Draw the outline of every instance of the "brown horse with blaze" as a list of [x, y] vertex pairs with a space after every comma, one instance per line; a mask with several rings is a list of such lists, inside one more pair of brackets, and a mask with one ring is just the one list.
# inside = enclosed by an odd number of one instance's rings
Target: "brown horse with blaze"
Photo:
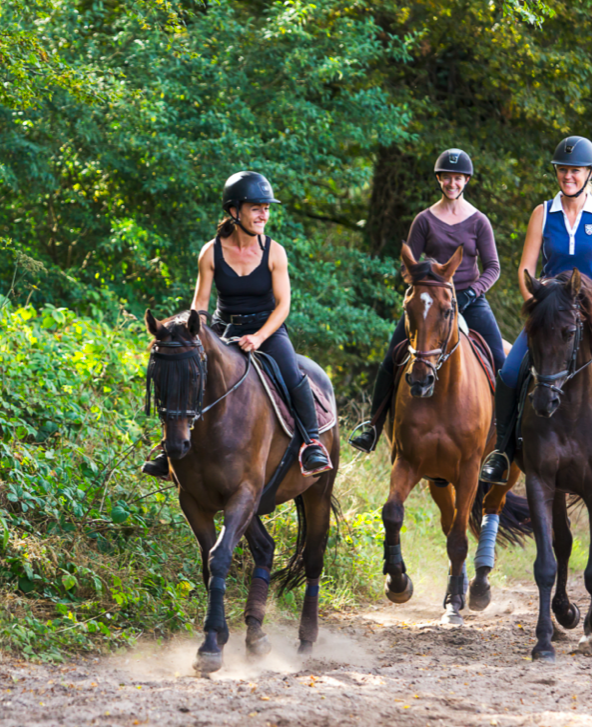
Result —
[[[461, 246], [444, 265], [432, 261], [416, 262], [408, 245], [403, 245], [404, 280], [409, 285], [404, 302], [409, 352], [403, 379], [395, 392], [390, 412], [394, 412], [394, 421], [389, 422], [392, 464], [390, 493], [382, 512], [385, 529], [385, 589], [387, 597], [396, 604], [406, 602], [412, 595], [413, 587], [402, 556], [400, 533], [404, 517], [404, 504], [415, 485], [423, 478], [430, 479], [430, 491], [441, 512], [441, 523], [447, 542], [450, 570], [445, 600], [444, 623], [461, 624], [466, 589], [464, 564], [468, 551], [467, 527], [479, 485], [479, 471], [484, 456], [492, 449], [494, 440], [493, 399], [487, 378], [467, 338], [459, 329], [457, 304], [452, 278], [462, 259]], [[500, 514], [504, 505], [506, 493], [517, 479], [518, 471], [515, 467], [507, 486], [492, 488], [485, 497], [484, 512]], [[476, 609], [484, 608], [490, 600], [486, 569], [472, 585], [476, 591]]]

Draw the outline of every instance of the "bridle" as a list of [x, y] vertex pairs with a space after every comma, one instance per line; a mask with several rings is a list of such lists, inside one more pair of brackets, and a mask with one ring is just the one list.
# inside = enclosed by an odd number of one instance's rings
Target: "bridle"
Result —
[[[247, 369], [237, 383], [212, 403], [204, 408], [203, 403], [207, 378], [207, 355], [200, 338], [196, 336], [195, 340], [188, 340], [166, 342], [156, 341], [153, 346], [148, 367], [146, 386], [146, 414], [150, 415], [150, 402], [151, 386], [154, 379], [155, 365], [156, 361], [171, 363], [188, 360], [193, 362], [197, 372], [198, 384], [191, 408], [183, 409], [169, 409], [159, 396], [155, 395], [155, 408], [162, 423], [181, 418], [189, 418], [189, 425], [192, 430], [196, 421], [233, 392], [244, 382], [248, 375], [252, 364], [251, 352], [248, 353]], [[176, 353], [167, 354], [159, 352], [160, 348], [188, 348], [192, 350]]]
[[[563, 387], [580, 372], [592, 364], [592, 358], [579, 368], [576, 368], [576, 362], [583, 338], [583, 327], [581, 307], [578, 300], [568, 308], [560, 307], [559, 310], [571, 310], [575, 311], [576, 332], [574, 338], [572, 352], [568, 368], [557, 373], [545, 375], [538, 373], [534, 365], [531, 366], [531, 370], [535, 384], [534, 388], [544, 387], [550, 389], [561, 396], [565, 393]], [[553, 383], [564, 377], [566, 377], [560, 386], [557, 386]]]
[[[447, 334], [444, 343], [442, 347], [427, 351], [421, 351], [414, 349], [410, 342], [408, 347], [409, 355], [400, 365], [405, 365], [410, 361], [413, 363], [420, 363], [425, 365], [432, 370], [435, 380], [439, 380], [437, 373], [444, 364], [453, 354], [460, 344], [460, 334], [457, 321], [457, 342], [448, 353], [447, 349], [452, 336], [456, 310], [458, 306], [455, 293], [454, 286], [450, 283], [444, 281], [426, 280], [413, 284], [418, 286], [439, 287], [449, 289], [452, 293], [452, 314], [449, 319], [449, 324]], [[439, 356], [435, 363], [428, 359], [434, 356]], [[409, 372], [406, 376], [407, 383], [410, 383], [409, 376]]]

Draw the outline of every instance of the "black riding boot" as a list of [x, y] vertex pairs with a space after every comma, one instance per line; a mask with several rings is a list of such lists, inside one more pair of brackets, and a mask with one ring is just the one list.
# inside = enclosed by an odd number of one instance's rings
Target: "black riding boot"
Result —
[[[362, 434], [351, 438], [349, 442], [353, 447], [367, 453], [373, 452], [377, 444], [385, 422], [389, 407], [389, 405], [386, 405], [380, 417], [374, 426], [370, 425]], [[371, 419], [373, 419], [387, 396], [393, 384], [393, 372], [387, 370], [382, 363], [379, 368], [374, 388], [371, 409]]]
[[169, 464], [168, 459], [165, 453], [162, 452], [153, 460], [145, 462], [141, 469], [142, 473], [148, 474], [161, 479], [168, 479], [169, 475]]
[[496, 428], [497, 432], [496, 448], [486, 459], [481, 468], [480, 480], [494, 484], [503, 485], [507, 484], [511, 464], [515, 453], [516, 445], [514, 433], [518, 408], [519, 398], [519, 390], [506, 386], [498, 372], [496, 384], [495, 401]]
[[303, 448], [301, 457], [303, 473], [311, 475], [324, 470], [333, 468], [323, 448], [319, 443], [319, 429], [313, 396], [307, 375], [302, 380], [290, 393], [295, 411], [305, 431], [302, 433], [306, 435], [304, 450]]

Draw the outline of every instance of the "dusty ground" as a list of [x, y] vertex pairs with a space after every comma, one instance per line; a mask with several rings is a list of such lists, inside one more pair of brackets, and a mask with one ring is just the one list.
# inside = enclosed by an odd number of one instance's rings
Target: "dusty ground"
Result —
[[[385, 605], [367, 612], [324, 620], [316, 655], [301, 662], [295, 655], [295, 626], [269, 626], [275, 650], [258, 665], [246, 663], [241, 633], [234, 634], [225, 654], [226, 667], [210, 679], [195, 678], [191, 666], [197, 643], [179, 640], [167, 647], [145, 647], [127, 655], [103, 659], [80, 660], [67, 666], [34, 665], [6, 658], [0, 660], [0, 723], [4, 727], [111, 725], [146, 725], [178, 727], [200, 727], [221, 725], [330, 727], [334, 725], [479, 726], [537, 725], [543, 727], [592, 725], [592, 660], [573, 652], [582, 633], [581, 625], [556, 643], [558, 657], [555, 666], [530, 662], [529, 654], [534, 640], [536, 597], [534, 584], [494, 591], [497, 603], [481, 614], [467, 614], [463, 629], [438, 626], [441, 610], [435, 598], [415, 598], [404, 607]], [[589, 603], [580, 579], [570, 588], [583, 613]]]

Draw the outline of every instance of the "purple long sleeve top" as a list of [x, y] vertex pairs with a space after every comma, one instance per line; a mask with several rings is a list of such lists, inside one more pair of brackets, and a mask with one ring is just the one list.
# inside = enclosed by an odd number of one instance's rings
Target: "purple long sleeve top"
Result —
[[[500, 273], [500, 265], [493, 231], [489, 218], [478, 210], [464, 221], [450, 225], [437, 218], [428, 208], [416, 216], [411, 226], [408, 238], [408, 243], [415, 258], [419, 260], [419, 256], [423, 253], [441, 263], [445, 263], [452, 255], [459, 245], [463, 245], [463, 259], [453, 278], [455, 287], [458, 291], [472, 287], [478, 296], [484, 293], [498, 280]], [[478, 258], [482, 261], [482, 272], [479, 271]]]

